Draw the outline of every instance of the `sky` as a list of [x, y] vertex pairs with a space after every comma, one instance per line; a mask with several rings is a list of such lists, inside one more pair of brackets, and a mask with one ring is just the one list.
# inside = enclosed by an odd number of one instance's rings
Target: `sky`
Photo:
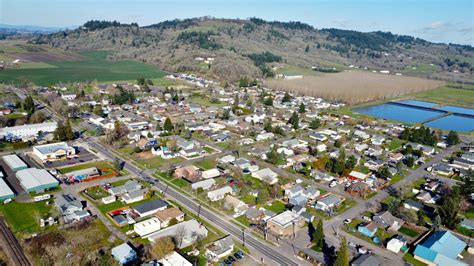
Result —
[[419, 37], [434, 42], [454, 43], [474, 45], [474, 0], [285, 0], [135, 0], [0, 0], [0, 24], [45, 26], [50, 27], [68, 27], [81, 25], [85, 22], [92, 19], [101, 20], [117, 20], [124, 23], [136, 22], [141, 26], [147, 25], [170, 19], [209, 16], [220, 18], [243, 18], [258, 17], [267, 20], [290, 21], [299, 21], [307, 23], [317, 28], [336, 28], [356, 30], [365, 32], [378, 30]]

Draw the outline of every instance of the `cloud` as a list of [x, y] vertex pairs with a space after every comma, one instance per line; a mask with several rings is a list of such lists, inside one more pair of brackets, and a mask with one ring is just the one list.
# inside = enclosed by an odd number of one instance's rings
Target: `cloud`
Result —
[[471, 26], [466, 26], [460, 23], [456, 23], [439, 21], [434, 21], [428, 25], [414, 30], [415, 33], [427, 35], [440, 35], [448, 33], [457, 33], [463, 35], [469, 34], [473, 32], [473, 27]]
[[347, 28], [353, 25], [353, 22], [351, 20], [347, 19], [336, 19], [332, 20], [332, 23], [337, 27], [343, 28]]

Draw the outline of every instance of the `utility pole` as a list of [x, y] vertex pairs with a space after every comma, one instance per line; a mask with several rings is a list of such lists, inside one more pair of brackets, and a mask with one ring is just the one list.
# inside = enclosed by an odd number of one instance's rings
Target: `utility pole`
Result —
[[242, 228], [242, 237], [243, 247], [245, 247], [245, 228]]
[[198, 218], [200, 218], [201, 204], [199, 204], [198, 209]]

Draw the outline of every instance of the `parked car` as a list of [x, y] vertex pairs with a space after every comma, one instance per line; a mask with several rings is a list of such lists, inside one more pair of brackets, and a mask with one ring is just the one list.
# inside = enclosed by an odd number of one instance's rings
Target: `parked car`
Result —
[[352, 222], [352, 220], [350, 219], [345, 219], [343, 222], [344, 225], [346, 225]]
[[236, 262], [236, 259], [234, 257], [230, 256], [228, 256], [227, 260], [228, 260], [232, 263]]
[[240, 251], [236, 251], [238, 252], [234, 253], [234, 255], [237, 259], [241, 259], [246, 256], [245, 255], [242, 251], [238, 250]]
[[366, 221], [372, 221], [372, 219], [371, 218], [367, 216], [363, 216], [363, 219]]
[[336, 186], [337, 184], [337, 182], [335, 181], [331, 181], [329, 185], [330, 188], [332, 188]]

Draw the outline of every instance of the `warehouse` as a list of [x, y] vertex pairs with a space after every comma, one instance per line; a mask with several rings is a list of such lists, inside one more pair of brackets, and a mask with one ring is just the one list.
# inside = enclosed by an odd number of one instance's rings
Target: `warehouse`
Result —
[[38, 158], [44, 162], [48, 161], [52, 161], [64, 159], [69, 158], [75, 155], [75, 149], [67, 144], [66, 142], [58, 142], [60, 143], [56, 143], [41, 145], [33, 147], [33, 154], [35, 154]]
[[40, 132], [47, 133], [56, 131], [57, 126], [57, 122], [45, 122], [47, 123], [29, 124], [19, 126], [0, 128], [0, 138], [13, 139], [19, 138], [20, 139], [32, 137], [36, 137]]
[[28, 169], [21, 170], [16, 173], [16, 176], [20, 182], [21, 186], [28, 192], [33, 192], [40, 193], [46, 190], [54, 188], [58, 186], [59, 182], [48, 172], [44, 169], [30, 168]]
[[11, 154], [13, 155], [9, 155], [3, 156], [3, 160], [8, 166], [12, 171], [16, 172], [22, 170], [27, 169], [28, 167], [23, 161], [23, 160], [19, 158], [16, 154]]
[[14, 198], [15, 196], [14, 192], [12, 191], [6, 182], [2, 179], [0, 179], [0, 201], [5, 201], [3, 200]]

